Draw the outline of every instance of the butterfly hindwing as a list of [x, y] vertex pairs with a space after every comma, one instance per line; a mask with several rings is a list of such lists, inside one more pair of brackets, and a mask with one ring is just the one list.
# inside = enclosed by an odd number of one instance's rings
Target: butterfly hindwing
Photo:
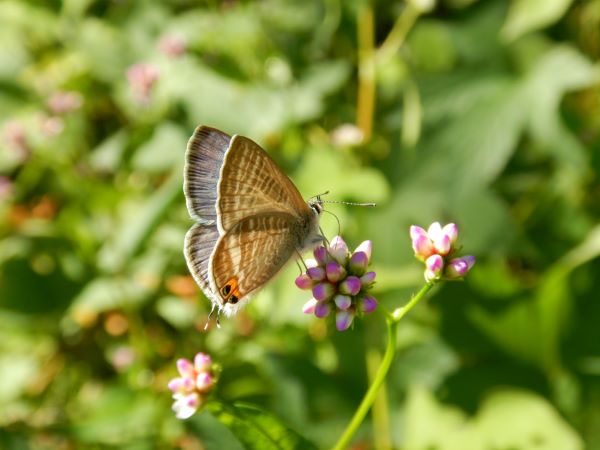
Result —
[[210, 258], [219, 238], [219, 234], [216, 225], [207, 226], [200, 224], [196, 224], [186, 233], [184, 244], [184, 254], [189, 269], [195, 280], [202, 290], [207, 298], [218, 305], [222, 303], [220, 296], [216, 295], [214, 285], [211, 281], [212, 275], [209, 268]]
[[299, 241], [295, 236], [306, 234], [302, 228], [308, 226], [309, 217], [306, 222], [299, 221], [296, 217], [288, 213], [280, 212], [268, 214], [260, 214], [243, 219], [226, 233], [220, 237], [211, 260], [211, 268], [216, 290], [224, 305], [224, 310], [226, 314], [234, 312], [247, 297], [261, 287], [277, 274], [282, 267], [295, 255]]
[[187, 144], [186, 161], [184, 172], [184, 189], [188, 211], [193, 218], [202, 223], [216, 223], [217, 217], [216, 207], [217, 195], [217, 187], [225, 153], [229, 148], [231, 137], [221, 131], [205, 126], [198, 126]]

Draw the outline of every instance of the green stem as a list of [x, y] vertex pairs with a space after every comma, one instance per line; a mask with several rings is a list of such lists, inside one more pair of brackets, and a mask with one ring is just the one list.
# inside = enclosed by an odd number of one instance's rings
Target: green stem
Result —
[[362, 401], [345, 430], [332, 450], [342, 450], [346, 448], [374, 402], [378, 392], [384, 381], [388, 373], [394, 358], [396, 350], [396, 335], [398, 322], [418, 303], [433, 286], [433, 283], [427, 283], [405, 306], [398, 308], [390, 315], [386, 315], [387, 332], [387, 342], [385, 354], [371, 385], [367, 391]]

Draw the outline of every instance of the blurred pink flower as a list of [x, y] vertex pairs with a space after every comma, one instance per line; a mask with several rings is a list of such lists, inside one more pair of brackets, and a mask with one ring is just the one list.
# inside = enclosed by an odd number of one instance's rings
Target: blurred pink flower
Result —
[[192, 416], [202, 404], [206, 393], [210, 392], [214, 387], [216, 381], [213, 371], [213, 365], [211, 357], [204, 353], [199, 353], [195, 355], [194, 362], [184, 358], [177, 360], [177, 368], [180, 376], [172, 379], [168, 382], [168, 387], [173, 393], [174, 402], [172, 408], [178, 419], [186, 419]]
[[53, 114], [63, 114], [71, 112], [80, 108], [83, 103], [83, 98], [80, 93], [72, 91], [59, 91], [50, 96], [47, 102], [48, 107]]
[[11, 149], [12, 149], [19, 160], [23, 161], [28, 157], [30, 150], [25, 128], [21, 121], [15, 119], [7, 121], [4, 125], [2, 133], [2, 138], [5, 144]]
[[159, 78], [160, 73], [158, 69], [155, 65], [148, 63], [136, 63], [128, 68], [127, 73], [127, 77], [130, 87], [135, 98], [140, 104], [149, 104], [152, 90]]
[[159, 40], [158, 47], [159, 51], [170, 58], [174, 58], [181, 55], [185, 52], [187, 48], [187, 44], [185, 40], [182, 36], [175, 34], [166, 34]]

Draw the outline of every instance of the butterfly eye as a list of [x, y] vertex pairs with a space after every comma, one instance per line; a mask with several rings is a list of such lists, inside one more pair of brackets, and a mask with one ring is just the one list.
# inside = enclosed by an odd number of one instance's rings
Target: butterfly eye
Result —
[[237, 296], [235, 295], [231, 295], [230, 299], [229, 300], [230, 303], [232, 304], [236, 304], [238, 301], [239, 300]]

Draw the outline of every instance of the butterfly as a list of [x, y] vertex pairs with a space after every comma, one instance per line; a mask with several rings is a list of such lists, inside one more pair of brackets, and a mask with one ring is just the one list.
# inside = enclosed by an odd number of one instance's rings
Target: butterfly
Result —
[[306, 202], [292, 182], [260, 146], [248, 138], [237, 135], [232, 136], [213, 128], [199, 125], [188, 142], [184, 171], [184, 191], [189, 214], [197, 222], [185, 235], [184, 254], [191, 274], [213, 306], [225, 315], [233, 315], [257, 291], [269, 281], [294, 257], [321, 244], [324, 239], [318, 226], [323, 204], [318, 197]]

